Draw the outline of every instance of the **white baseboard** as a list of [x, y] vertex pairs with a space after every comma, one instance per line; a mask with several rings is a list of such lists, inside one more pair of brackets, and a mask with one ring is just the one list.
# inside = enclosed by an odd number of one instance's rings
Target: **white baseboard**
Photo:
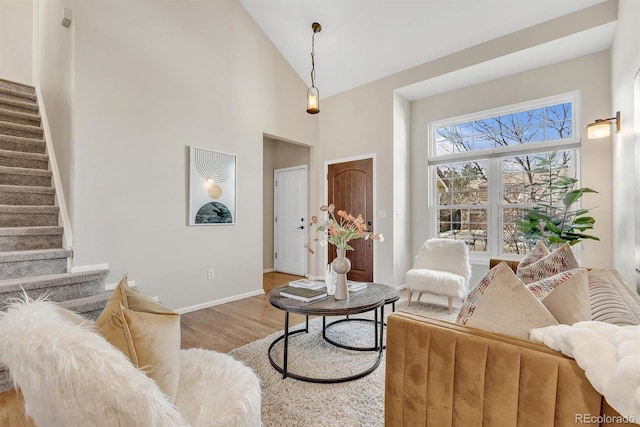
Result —
[[[105, 284], [105, 290], [114, 290], [118, 283], [111, 283], [109, 284]], [[128, 280], [127, 283], [129, 287], [136, 287], [136, 282], [132, 280]], [[156, 296], [155, 298], [157, 298]]]
[[317, 280], [324, 281], [324, 276], [313, 275], [309, 275], [307, 278], [310, 280]]
[[274, 268], [266, 268], [268, 269], [263, 269], [263, 274], [266, 273], [274, 272], [275, 271]]
[[107, 264], [96, 264], [92, 265], [87, 265], [75, 266], [71, 267], [70, 272], [69, 270], [70, 273], [87, 272], [87, 271], [109, 269], [109, 265]]
[[397, 286], [396, 289], [401, 290], [406, 289], [406, 284], [404, 284]]
[[203, 303], [179, 309], [173, 310], [179, 314], [183, 314], [212, 307], [215, 306], [231, 302], [243, 299], [250, 297], [264, 294], [264, 290], [260, 289], [260, 290], [253, 291], [246, 293], [224, 298]]

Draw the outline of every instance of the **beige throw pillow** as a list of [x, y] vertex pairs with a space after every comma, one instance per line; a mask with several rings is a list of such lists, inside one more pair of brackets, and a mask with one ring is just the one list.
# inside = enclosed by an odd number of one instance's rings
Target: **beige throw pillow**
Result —
[[558, 274], [527, 285], [527, 287], [544, 305], [553, 315], [559, 323], [570, 325], [577, 322], [591, 320], [591, 308], [589, 294], [589, 287], [587, 270], [583, 268], [566, 270]]
[[569, 243], [565, 243], [561, 247], [529, 265], [517, 268], [517, 275], [526, 284], [532, 283], [570, 269], [579, 268], [580, 266], [575, 257]]
[[502, 262], [487, 273], [483, 279], [471, 290], [460, 311], [456, 322], [461, 324], [528, 339], [530, 329], [559, 324], [556, 320], [540, 301], [531, 293], [506, 263]]
[[169, 398], [171, 402], [175, 401], [180, 374], [180, 316], [136, 290], [128, 287], [126, 274], [115, 289], [105, 308], [96, 321], [96, 326], [110, 343], [122, 351], [134, 365], [142, 369], [157, 383], [159, 387]]

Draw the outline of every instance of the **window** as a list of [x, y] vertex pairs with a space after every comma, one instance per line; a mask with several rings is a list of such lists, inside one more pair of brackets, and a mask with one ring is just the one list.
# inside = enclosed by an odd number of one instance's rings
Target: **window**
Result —
[[576, 130], [578, 93], [564, 95], [432, 123], [429, 165], [433, 184], [430, 186], [435, 228], [433, 235], [438, 237], [464, 240], [472, 253], [495, 257], [518, 257], [530, 249], [523, 240], [516, 222], [522, 215], [522, 210], [539, 203], [557, 204], [562, 201], [549, 199], [549, 181], [558, 176], [577, 177], [580, 140]]

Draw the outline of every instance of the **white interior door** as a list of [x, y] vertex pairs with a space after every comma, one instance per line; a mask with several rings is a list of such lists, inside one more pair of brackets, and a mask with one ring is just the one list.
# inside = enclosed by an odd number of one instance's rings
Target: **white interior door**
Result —
[[307, 204], [307, 167], [304, 165], [295, 167], [274, 170], [274, 267], [275, 271], [304, 276], [305, 268], [306, 250], [304, 246], [306, 242], [308, 224], [306, 216]]

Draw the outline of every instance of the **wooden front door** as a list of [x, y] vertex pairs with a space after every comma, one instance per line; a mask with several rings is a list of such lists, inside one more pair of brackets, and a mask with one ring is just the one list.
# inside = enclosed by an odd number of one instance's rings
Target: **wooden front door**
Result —
[[[328, 165], [328, 203], [335, 205], [336, 211], [341, 209], [355, 216], [361, 213], [367, 224], [369, 230], [373, 230], [373, 158]], [[352, 266], [347, 279], [358, 281], [367, 282], [373, 282], [373, 240], [356, 239], [348, 243], [355, 249], [347, 252], [347, 256], [351, 262]], [[336, 250], [334, 245], [329, 245], [329, 263], [336, 257]]]

